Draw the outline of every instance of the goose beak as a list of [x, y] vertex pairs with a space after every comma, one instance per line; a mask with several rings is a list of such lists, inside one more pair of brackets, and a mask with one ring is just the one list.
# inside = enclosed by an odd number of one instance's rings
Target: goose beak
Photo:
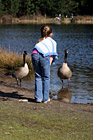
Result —
[[24, 54], [27, 55], [27, 51], [24, 51]]
[[66, 48], [65, 53], [68, 53], [68, 50]]

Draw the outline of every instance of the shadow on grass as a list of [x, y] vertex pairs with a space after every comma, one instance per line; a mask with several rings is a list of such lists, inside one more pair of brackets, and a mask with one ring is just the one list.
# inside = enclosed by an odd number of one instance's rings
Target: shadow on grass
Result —
[[19, 95], [17, 91], [11, 93], [7, 93], [0, 91], [0, 96], [4, 101], [4, 99], [7, 100], [10, 98], [13, 98], [21, 100], [28, 100], [28, 102], [35, 102], [35, 99], [23, 97], [23, 95]]

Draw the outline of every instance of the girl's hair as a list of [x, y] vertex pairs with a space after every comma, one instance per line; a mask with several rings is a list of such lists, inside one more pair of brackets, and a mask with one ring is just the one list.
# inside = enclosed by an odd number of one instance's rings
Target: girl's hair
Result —
[[41, 27], [41, 37], [45, 37], [49, 36], [52, 32], [52, 28], [50, 26], [46, 25], [45, 25]]

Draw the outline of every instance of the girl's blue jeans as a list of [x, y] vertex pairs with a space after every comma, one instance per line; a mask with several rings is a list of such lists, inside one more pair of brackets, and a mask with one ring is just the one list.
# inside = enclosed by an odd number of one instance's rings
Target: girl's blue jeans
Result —
[[42, 101], [46, 101], [49, 99], [49, 95], [50, 79], [50, 57], [48, 56], [44, 57], [43, 55], [39, 53], [34, 53], [36, 54], [32, 54], [32, 62], [35, 74], [35, 99]]

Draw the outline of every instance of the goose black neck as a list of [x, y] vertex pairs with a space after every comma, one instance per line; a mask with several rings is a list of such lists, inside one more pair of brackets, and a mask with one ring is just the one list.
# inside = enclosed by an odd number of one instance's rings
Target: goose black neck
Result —
[[25, 66], [25, 59], [26, 55], [24, 53], [23, 56], [23, 62]]
[[65, 53], [64, 63], [67, 63], [67, 53]]

